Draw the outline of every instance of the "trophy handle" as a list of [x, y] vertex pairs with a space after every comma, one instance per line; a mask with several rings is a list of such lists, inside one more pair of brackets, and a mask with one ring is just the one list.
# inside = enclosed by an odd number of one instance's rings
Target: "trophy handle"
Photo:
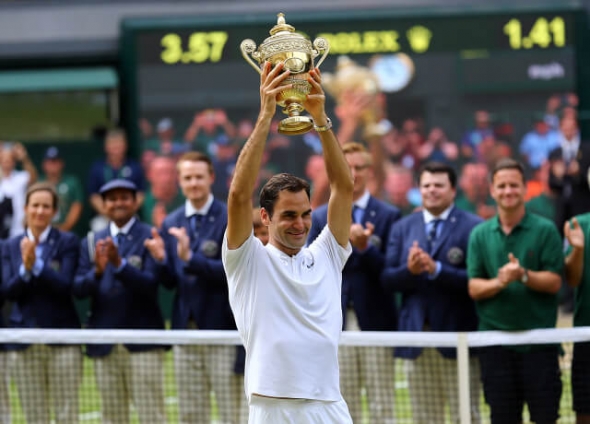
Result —
[[260, 74], [263, 74], [259, 66], [250, 56], [250, 55], [256, 59], [259, 59], [260, 53], [256, 51], [256, 44], [253, 40], [249, 39], [244, 39], [240, 45], [240, 49], [245, 60]]
[[312, 50], [314, 58], [321, 54], [322, 55], [319, 60], [315, 65], [318, 69], [329, 53], [330, 47], [328, 40], [321, 37], [319, 37], [314, 40], [313, 44], [315, 48]]

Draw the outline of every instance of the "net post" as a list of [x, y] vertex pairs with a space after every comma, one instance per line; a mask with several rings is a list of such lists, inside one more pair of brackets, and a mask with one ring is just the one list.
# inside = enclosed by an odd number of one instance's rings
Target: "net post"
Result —
[[457, 333], [457, 374], [458, 382], [459, 410], [460, 424], [471, 424], [470, 391], [470, 379], [469, 374], [470, 370], [469, 363], [469, 349], [467, 333]]

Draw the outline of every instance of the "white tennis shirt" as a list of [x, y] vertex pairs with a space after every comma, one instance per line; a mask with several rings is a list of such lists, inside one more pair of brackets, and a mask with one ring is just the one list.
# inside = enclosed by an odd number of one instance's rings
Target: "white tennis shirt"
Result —
[[226, 236], [223, 243], [222, 258], [229, 284], [229, 299], [240, 335], [246, 349], [245, 386], [248, 399], [254, 393], [268, 396], [335, 401], [342, 399], [339, 387], [338, 344], [342, 328], [341, 293], [342, 270], [352, 250], [350, 244], [346, 248], [340, 247], [327, 225], [314, 242], [294, 256], [289, 256], [270, 244], [264, 246], [253, 234], [238, 249], [228, 250]]

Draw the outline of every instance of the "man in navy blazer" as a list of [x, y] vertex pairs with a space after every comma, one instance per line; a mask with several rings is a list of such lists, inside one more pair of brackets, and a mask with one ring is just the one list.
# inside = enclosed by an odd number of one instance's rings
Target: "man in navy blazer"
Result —
[[[6, 350], [6, 347], [3, 343], [0, 347], [0, 424], [10, 424], [11, 420], [10, 413], [9, 384], [10, 369], [9, 366], [9, 354]], [[0, 289], [0, 308], [4, 308], [4, 295]], [[5, 326], [4, 320], [2, 314], [0, 314], [0, 328], [4, 328]], [[2, 252], [4, 240], [0, 239], [0, 252]], [[0, 276], [2, 275], [0, 270]]]
[[[158, 303], [158, 267], [144, 243], [152, 234], [152, 228], [135, 217], [137, 206], [137, 189], [134, 183], [127, 180], [117, 179], [104, 184], [99, 192], [103, 199], [105, 210], [110, 221], [108, 227], [85, 238], [81, 244], [79, 265], [74, 284], [74, 294], [79, 298], [90, 297], [92, 301], [87, 326], [94, 329], [164, 329], [164, 323]], [[86, 353], [94, 360], [97, 385], [101, 394], [103, 423], [129, 423], [130, 401], [134, 404], [141, 422], [166, 422], [163, 385], [164, 347], [159, 345], [103, 345], [91, 344], [86, 346]]]
[[[80, 328], [80, 322], [72, 299], [71, 292], [78, 259], [79, 241], [75, 235], [52, 228], [51, 223], [58, 208], [58, 195], [53, 185], [46, 182], [34, 184], [26, 191], [24, 212], [26, 223], [26, 231], [4, 242], [2, 248], [2, 295], [13, 303], [8, 326], [16, 328]], [[80, 346], [63, 345], [59, 346], [15, 344], [7, 347], [14, 352], [14, 379], [16, 383], [22, 408], [27, 422], [36, 423], [50, 422], [52, 409], [57, 422], [78, 422], [78, 390], [82, 375], [82, 355]]]
[[[449, 165], [437, 163], [426, 163], [419, 172], [419, 181], [423, 210], [404, 217], [392, 227], [386, 251], [385, 267], [381, 276], [383, 287], [390, 292], [397, 292], [403, 294], [398, 325], [400, 331], [474, 331], [478, 328], [474, 303], [469, 296], [466, 266], [466, 254], [470, 231], [482, 221], [476, 215], [460, 210], [453, 205], [456, 192], [456, 173]], [[407, 359], [409, 389], [413, 412], [413, 424], [433, 424], [445, 422], [445, 403], [449, 404], [452, 422], [459, 422], [457, 373], [455, 349], [396, 347], [396, 357]], [[479, 370], [477, 361], [473, 356], [470, 363], [471, 413], [473, 423], [479, 422], [479, 407], [480, 393]]]
[[[354, 179], [353, 206], [353, 221], [350, 232], [350, 239], [353, 251], [343, 270], [342, 281], [342, 303], [344, 330], [351, 331], [394, 331], [396, 327], [396, 311], [394, 297], [382, 289], [379, 278], [384, 265], [386, 241], [391, 227], [402, 215], [398, 209], [371, 196], [367, 189], [367, 185], [371, 177], [372, 158], [363, 145], [353, 142], [343, 144], [342, 149]], [[368, 397], [371, 419], [371, 423], [394, 423], [393, 398], [395, 390], [394, 362], [391, 349], [381, 348], [342, 346], [339, 350], [339, 359], [341, 371], [341, 391], [347, 403], [354, 423], [362, 421], [361, 390], [365, 389]], [[323, 205], [312, 212], [312, 225], [308, 238], [308, 245], [319, 235], [327, 222], [327, 205]]]
[[[199, 152], [188, 152], [179, 158], [177, 165], [179, 184], [186, 199], [185, 204], [168, 215], [162, 224], [161, 237], [157, 236], [147, 244], [156, 259], [165, 265], [167, 272], [161, 281], [166, 287], [177, 289], [174, 300], [172, 324], [172, 329], [232, 330], [236, 328], [229, 304], [227, 282], [221, 259], [221, 246], [227, 223], [227, 209], [225, 204], [212, 196], [211, 189], [214, 179], [213, 166], [209, 157]], [[214, 390], [221, 422], [225, 424], [237, 422], [241, 393], [239, 378], [234, 372], [234, 362], [236, 358], [236, 350], [234, 346], [183, 345], [174, 347], [176, 380], [178, 386], [179, 422], [184, 423], [210, 422], [211, 418], [210, 391]]]

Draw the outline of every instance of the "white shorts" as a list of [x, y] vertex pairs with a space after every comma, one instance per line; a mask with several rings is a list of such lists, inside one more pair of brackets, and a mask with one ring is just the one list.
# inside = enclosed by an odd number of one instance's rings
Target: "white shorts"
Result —
[[300, 399], [278, 399], [252, 395], [250, 400], [249, 409], [249, 419], [248, 424], [353, 424], [346, 402], [344, 400], [336, 401], [327, 401]]

